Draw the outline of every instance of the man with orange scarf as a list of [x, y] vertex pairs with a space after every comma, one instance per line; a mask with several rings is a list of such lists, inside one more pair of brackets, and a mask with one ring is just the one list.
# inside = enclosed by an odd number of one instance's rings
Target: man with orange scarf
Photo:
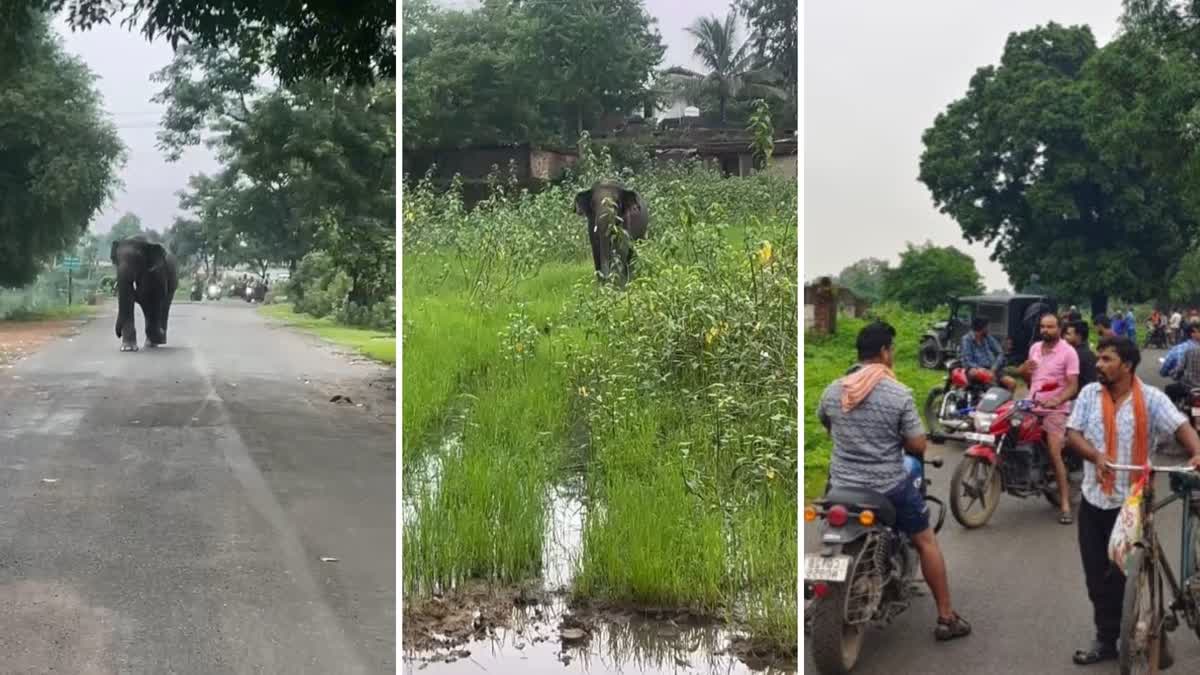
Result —
[[1135, 343], [1124, 337], [1110, 336], [1100, 340], [1097, 350], [1097, 382], [1088, 385], [1080, 392], [1067, 424], [1069, 446], [1086, 461], [1078, 521], [1078, 538], [1089, 598], [1093, 604], [1096, 635], [1091, 647], [1075, 651], [1073, 659], [1076, 664], [1085, 665], [1116, 658], [1125, 581], [1122, 571], [1110, 562], [1107, 549], [1112, 530], [1134, 477], [1128, 473], [1119, 474], [1107, 468], [1107, 463], [1144, 465], [1156, 440], [1172, 435], [1191, 453], [1190, 465], [1200, 471], [1200, 437], [1162, 391], [1144, 384], [1136, 375], [1140, 354]]
[[970, 634], [971, 626], [955, 612], [951, 604], [944, 558], [929, 521], [929, 515], [919, 488], [909, 479], [904, 463], [905, 452], [921, 457], [926, 450], [926, 436], [910, 390], [897, 381], [893, 372], [895, 328], [879, 321], [864, 326], [857, 338], [857, 350], [861, 367], [828, 386], [822, 396], [818, 410], [818, 418], [834, 438], [828, 486], [868, 489], [885, 495], [896, 507], [896, 527], [909, 536], [919, 555], [922, 571], [937, 606], [938, 620], [934, 633], [938, 640], [954, 639]]

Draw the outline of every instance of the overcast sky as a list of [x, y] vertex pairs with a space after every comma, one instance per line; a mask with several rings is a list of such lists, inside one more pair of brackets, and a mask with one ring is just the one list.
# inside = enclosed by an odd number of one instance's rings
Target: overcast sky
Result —
[[935, 210], [929, 191], [916, 180], [922, 133], [951, 101], [963, 96], [976, 68], [999, 61], [1008, 34], [1052, 21], [1067, 25], [1088, 24], [1100, 45], [1113, 38], [1121, 8], [1121, 0], [975, 0], [944, 0], [852, 2], [820, 0], [804, 4], [804, 210], [804, 278], [836, 274], [849, 264], [869, 256], [897, 261], [906, 241], [958, 246], [974, 257], [988, 289], [1013, 288], [1000, 266], [988, 259], [990, 251], [981, 244], [967, 246], [956, 223]]
[[128, 161], [119, 174], [125, 184], [112, 201], [93, 221], [92, 230], [105, 233], [124, 212], [133, 212], [141, 218], [144, 226], [162, 231], [169, 227], [178, 211], [176, 192], [186, 188], [188, 176], [199, 172], [214, 173], [220, 165], [204, 146], [191, 150], [176, 162], [169, 163], [157, 148], [155, 135], [164, 107], [149, 100], [160, 88], [149, 80], [150, 75], [171, 62], [172, 51], [168, 43], [157, 41], [151, 44], [140, 33], [117, 26], [100, 26], [85, 32], [72, 33], [61, 17], [54, 24], [62, 39], [65, 50], [83, 59], [98, 78], [96, 85], [127, 149]]

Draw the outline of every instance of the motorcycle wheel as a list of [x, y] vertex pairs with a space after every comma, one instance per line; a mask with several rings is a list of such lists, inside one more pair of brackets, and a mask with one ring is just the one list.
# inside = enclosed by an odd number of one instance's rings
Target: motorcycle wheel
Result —
[[927, 338], [921, 342], [918, 354], [919, 363], [923, 368], [932, 369], [938, 369], [941, 364], [941, 351], [936, 341], [932, 338]]
[[942, 406], [942, 402], [946, 395], [945, 389], [939, 386], [931, 389], [927, 397], [924, 408], [924, 414], [927, 431], [944, 434], [946, 431], [940, 421], [938, 415]]
[[848, 589], [846, 584], [832, 584], [826, 595], [815, 602], [811, 627], [811, 634], [808, 638], [817, 672], [823, 675], [847, 675], [852, 670], [860, 655], [866, 629], [866, 624], [847, 625], [844, 620], [844, 614]]
[[[964, 528], [973, 529], [986, 525], [997, 508], [1002, 491], [1002, 479], [999, 467], [992, 467], [985, 461], [977, 457], [963, 455], [952, 476], [949, 488], [949, 498], [952, 515]], [[979, 492], [978, 498], [967, 494], [968, 486], [974, 492]], [[977, 503], [981, 509], [974, 513], [968, 513]], [[989, 471], [991, 475], [985, 479]], [[986, 480], [987, 485], [981, 484]]]

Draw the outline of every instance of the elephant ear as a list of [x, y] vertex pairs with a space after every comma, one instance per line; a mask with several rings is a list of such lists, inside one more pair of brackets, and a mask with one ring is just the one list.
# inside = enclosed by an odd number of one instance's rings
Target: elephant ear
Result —
[[146, 260], [148, 271], [157, 271], [166, 262], [166, 250], [162, 245], [155, 243], [147, 243], [143, 249]]
[[622, 211], [625, 212], [631, 211], [639, 208], [639, 196], [636, 191], [627, 189], [622, 189], [621, 193], [622, 205]]
[[575, 199], [575, 210], [578, 215], [589, 215], [591, 210], [592, 190], [591, 189], [578, 192]]

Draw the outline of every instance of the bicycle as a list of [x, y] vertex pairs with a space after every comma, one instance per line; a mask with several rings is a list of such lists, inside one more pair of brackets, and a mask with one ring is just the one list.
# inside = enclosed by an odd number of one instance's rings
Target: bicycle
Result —
[[[1169, 666], [1165, 648], [1166, 633], [1178, 629], [1180, 613], [1200, 639], [1200, 529], [1192, 518], [1200, 518], [1200, 476], [1189, 466], [1118, 465], [1109, 463], [1108, 468], [1117, 471], [1147, 471], [1142, 498], [1142, 529], [1140, 538], [1128, 555], [1124, 571], [1126, 578], [1118, 649], [1121, 674], [1152, 673]], [[1180, 576], [1176, 577], [1154, 527], [1154, 513], [1177, 501], [1183, 501], [1181, 532]], [[1154, 504], [1154, 474], [1169, 472], [1171, 495]], [[1168, 606], [1164, 592], [1164, 578], [1173, 598]]]

